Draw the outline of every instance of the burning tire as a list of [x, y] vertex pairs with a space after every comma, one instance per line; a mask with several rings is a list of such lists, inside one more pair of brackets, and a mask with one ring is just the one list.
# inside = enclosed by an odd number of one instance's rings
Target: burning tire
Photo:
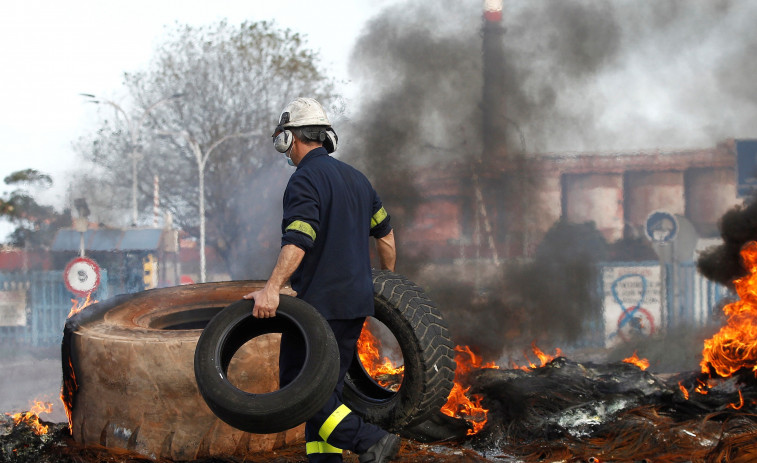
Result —
[[[257, 319], [252, 316], [253, 300], [243, 300], [232, 304], [214, 317], [204, 330], [197, 344], [194, 364], [196, 380], [200, 391], [208, 405], [219, 418], [238, 429], [254, 433], [266, 433], [277, 432], [292, 428], [304, 422], [320, 409], [333, 392], [339, 372], [339, 354], [336, 341], [326, 320], [311, 306], [304, 301], [282, 294], [275, 318]], [[264, 394], [255, 394], [239, 389], [228, 380], [227, 373], [229, 364], [235, 352], [249, 340], [266, 333], [281, 333], [285, 331], [302, 335], [306, 359], [298, 376], [284, 388]]]
[[392, 431], [402, 433], [403, 428], [409, 428], [422, 422], [437, 412], [446, 402], [453, 385], [455, 365], [453, 346], [446, 323], [437, 308], [420, 287], [400, 275], [390, 272], [373, 270], [375, 317], [389, 329], [399, 344], [404, 361], [404, 376], [397, 392], [381, 387], [365, 370], [356, 355], [345, 380], [344, 401], [348, 406], [369, 421]]
[[[82, 444], [124, 449], [156, 459], [191, 460], [218, 456], [243, 458], [297, 441], [304, 437], [304, 426], [274, 434], [251, 434], [231, 427], [215, 416], [205, 403], [198, 389], [193, 368], [195, 350], [201, 331], [216, 314], [251, 291], [262, 288], [264, 282], [238, 281], [191, 285], [151, 290], [129, 295], [123, 295], [89, 306], [66, 321], [62, 348], [63, 386], [62, 398], [70, 411], [71, 432], [75, 441]], [[275, 333], [258, 337], [243, 345], [235, 356], [229, 372], [234, 383], [243, 389], [264, 392], [278, 389], [278, 365], [279, 337]]]

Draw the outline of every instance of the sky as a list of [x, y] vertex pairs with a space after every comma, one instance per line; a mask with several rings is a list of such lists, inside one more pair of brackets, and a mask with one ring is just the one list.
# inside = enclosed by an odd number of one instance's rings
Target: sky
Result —
[[[0, 179], [19, 169], [33, 168], [52, 175], [56, 186], [48, 192], [34, 192], [38, 201], [60, 208], [65, 205], [67, 175], [83, 168], [71, 144], [97, 127], [103, 112], [79, 95], [87, 93], [123, 103], [122, 73], [144, 70], [158, 45], [164, 41], [166, 29], [177, 23], [201, 26], [227, 19], [231, 23], [266, 20], [304, 35], [310, 48], [316, 50], [348, 103], [399, 97], [378, 120], [409, 114], [435, 128], [427, 107], [448, 118], [480, 105], [479, 70], [468, 58], [480, 55], [479, 32], [481, 0], [274, 0], [160, 1], [31, 0], [7, 2], [0, 9], [0, 61], [4, 70], [0, 77]], [[755, 138], [757, 114], [757, 28], [757, 0], [615, 0], [609, 1], [505, 0], [503, 14], [509, 119], [518, 121], [529, 152], [612, 152], [677, 148], [709, 148], [729, 138]], [[13, 228], [0, 222], [0, 241]], [[360, 95], [357, 90], [359, 84], [371, 86], [371, 94]], [[9, 189], [0, 183], [0, 194]]]
[[[335, 79], [346, 83], [343, 92], [349, 94], [348, 55], [365, 22], [391, 0], [320, 0], [316, 3], [306, 0], [204, 0], [158, 1], [136, 0], [121, 2], [102, 0], [28, 0], [5, 2], [0, 8], [0, 59], [4, 71], [0, 76], [0, 154], [0, 179], [17, 170], [32, 168], [52, 175], [56, 187], [46, 192], [36, 192], [43, 203], [61, 206], [65, 200], [66, 175], [80, 167], [71, 143], [97, 126], [98, 108], [86, 103], [80, 93], [89, 93], [119, 102], [123, 72], [138, 71], [147, 65], [155, 48], [164, 36], [166, 29], [175, 23], [197, 25], [211, 24], [224, 19], [235, 25], [244, 21], [273, 20], [279, 26], [305, 35], [310, 48], [317, 51]], [[314, 9], [322, 10], [325, 16], [339, 17], [338, 27], [312, 19]], [[11, 229], [0, 226], [0, 235], [4, 236]], [[0, 192], [10, 190], [3, 183]]]

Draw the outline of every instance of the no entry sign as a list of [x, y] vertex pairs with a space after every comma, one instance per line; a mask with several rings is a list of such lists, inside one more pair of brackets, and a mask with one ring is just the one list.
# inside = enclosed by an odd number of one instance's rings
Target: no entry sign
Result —
[[100, 279], [100, 269], [98, 265], [94, 260], [84, 257], [77, 257], [69, 262], [64, 271], [64, 281], [68, 290], [80, 297], [85, 297], [99, 287]]

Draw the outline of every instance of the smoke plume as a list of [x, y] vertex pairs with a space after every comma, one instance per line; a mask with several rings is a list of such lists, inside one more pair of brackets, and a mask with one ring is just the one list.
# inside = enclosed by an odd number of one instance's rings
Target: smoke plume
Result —
[[731, 208], [721, 219], [719, 225], [724, 244], [708, 249], [700, 255], [697, 263], [699, 271], [706, 277], [714, 281], [733, 288], [733, 280], [746, 275], [746, 270], [743, 266], [740, 254], [741, 249], [747, 242], [757, 240], [757, 196], [748, 204]]
[[[483, 38], [482, 2], [478, 0], [441, 0], [433, 3], [411, 0], [392, 5], [367, 24], [353, 51], [351, 61], [355, 79], [361, 84], [361, 98], [341, 141], [347, 160], [365, 170], [384, 201], [399, 235], [400, 271], [411, 276], [429, 262], [421, 256], [409, 263], [404, 255], [402, 229], [411, 219], [423, 195], [415, 179], [417, 172], [443, 170], [459, 173], [462, 185], [470, 185], [472, 174], [488, 169], [487, 156], [513, 158], [547, 152], [614, 152], [658, 148], [710, 147], [727, 138], [753, 136], [752, 122], [757, 115], [757, 85], [755, 79], [757, 35], [752, 32], [757, 2], [694, 0], [593, 2], [587, 0], [504, 2], [499, 63], [484, 62]], [[481, 296], [481, 289], [462, 284], [452, 287], [446, 281], [439, 293], [449, 304], [443, 308], [455, 322], [459, 338], [480, 339], [481, 348], [495, 353], [504, 343], [501, 336], [481, 337], [495, 323], [508, 327], [524, 316], [489, 298], [480, 312], [469, 302]], [[511, 181], [497, 190], [502, 196], [488, 201], [506, 209], [500, 216], [511, 213], [511, 204], [522, 204], [527, 210], [538, 210], [538, 183]], [[485, 80], [503, 93], [495, 120], [484, 120]], [[489, 295], [510, 290], [503, 274], [490, 276], [500, 284], [486, 289]], [[495, 146], [495, 153], [485, 153], [492, 130], [503, 136], [504, 146]], [[429, 288], [434, 282], [418, 281]]]

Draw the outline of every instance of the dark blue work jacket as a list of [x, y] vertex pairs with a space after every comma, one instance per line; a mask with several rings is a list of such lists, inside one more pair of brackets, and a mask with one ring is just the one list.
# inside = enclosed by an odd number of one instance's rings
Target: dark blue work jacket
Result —
[[391, 231], [390, 220], [382, 205], [381, 200], [365, 176], [356, 169], [330, 156], [323, 147], [311, 151], [301, 160], [287, 185], [283, 200], [282, 245], [293, 244], [306, 251], [303, 260], [291, 278], [292, 288], [298, 293], [298, 297], [313, 305], [327, 319], [351, 319], [374, 315], [370, 257], [370, 236], [381, 238]]

